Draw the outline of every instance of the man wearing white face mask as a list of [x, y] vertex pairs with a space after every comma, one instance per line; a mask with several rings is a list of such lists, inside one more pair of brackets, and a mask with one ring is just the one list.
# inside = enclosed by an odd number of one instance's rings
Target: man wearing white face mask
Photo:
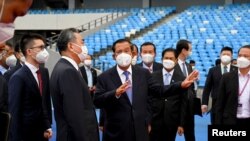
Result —
[[19, 46], [19, 41], [15, 46], [14, 51], [15, 51], [14, 53], [17, 60], [16, 65], [4, 73], [4, 77], [6, 80], [8, 82], [11, 76], [19, 69], [23, 66], [25, 62], [25, 58], [21, 51], [20, 47]]
[[131, 61], [132, 65], [136, 65], [137, 64], [138, 56], [138, 48], [134, 43], [133, 46], [133, 54], [132, 63]]
[[88, 52], [81, 35], [77, 29], [73, 28], [69, 28], [61, 31], [57, 41], [57, 45], [59, 52], [62, 57], [56, 64], [52, 72], [50, 82], [50, 86], [51, 92], [54, 108], [55, 119], [57, 127], [57, 141], [99, 141], [98, 125], [96, 117], [95, 108], [86, 82], [83, 78], [78, 66], [82, 62], [86, 59]]
[[22, 140], [27, 141], [31, 140], [42, 141], [48, 140], [52, 135], [51, 122], [52, 124], [51, 101], [49, 89], [49, 76], [48, 69], [40, 66], [40, 64], [45, 63], [48, 59], [49, 55], [45, 48], [45, 40], [41, 35], [37, 34], [25, 34], [21, 39], [20, 44], [20, 48], [22, 52], [26, 59], [25, 64], [19, 70], [14, 73], [9, 81], [8, 89], [9, 99], [9, 111], [12, 116], [12, 120], [10, 128], [10, 141]]
[[[97, 79], [96, 92], [94, 96], [94, 102], [97, 108], [103, 108], [106, 114], [103, 133], [103, 141], [148, 141], [149, 139], [148, 133], [151, 129], [149, 125], [150, 121], [150, 106], [149, 93], [153, 93], [157, 95], [164, 95], [168, 96], [170, 91], [173, 89], [179, 89], [185, 84], [189, 85], [194, 81], [189, 79], [186, 82], [188, 83], [177, 82], [171, 87], [168, 85], [164, 86], [164, 85], [158, 83], [152, 79], [149, 71], [141, 67], [131, 65], [133, 47], [130, 41], [126, 39], [119, 39], [113, 43], [112, 49], [114, 54], [113, 53], [113, 57], [116, 61], [117, 65], [106, 71], [101, 74]], [[195, 76], [198, 74], [194, 73], [192, 74]]]
[[[187, 89], [183, 89], [179, 88], [181, 89], [176, 89], [171, 91], [172, 95], [168, 97], [158, 97], [154, 94], [151, 95], [152, 99], [152, 102], [151, 107], [153, 112], [152, 115], [153, 115], [151, 123], [152, 130], [150, 136], [150, 140], [153, 141], [175, 141], [176, 136], [176, 132], [180, 135], [182, 135], [184, 131], [183, 129], [184, 123], [189, 121], [185, 121], [185, 117], [187, 102]], [[175, 70], [179, 68], [175, 68], [177, 61], [177, 54], [175, 50], [176, 49], [168, 48], [162, 52], [162, 63], [164, 68], [161, 70], [157, 71], [152, 74], [152, 77], [160, 83], [164, 85], [169, 85], [179, 81], [183, 81], [185, 78], [180, 71]]]
[[238, 69], [235, 70], [225, 74], [222, 76], [219, 88], [219, 92], [217, 97], [217, 101], [215, 106], [216, 116], [215, 120], [215, 124], [226, 125], [241, 125], [238, 127], [240, 127], [244, 126], [248, 128], [250, 124], [250, 45], [245, 45], [239, 49], [238, 54], [237, 63]]
[[220, 56], [221, 64], [211, 68], [210, 68], [208, 73], [203, 91], [202, 98], [202, 104], [201, 108], [203, 113], [207, 112], [208, 111], [208, 107], [209, 97], [211, 93], [212, 100], [211, 113], [210, 111], [211, 120], [211, 124], [214, 124], [215, 120], [216, 113], [214, 107], [216, 103], [218, 94], [219, 94], [219, 86], [222, 75], [227, 72], [230, 72], [237, 69], [235, 66], [231, 65], [231, 60], [233, 55], [233, 51], [232, 48], [228, 47], [224, 47], [221, 49]]
[[150, 71], [150, 73], [154, 72], [155, 71], [163, 69], [162, 64], [155, 62], [156, 50], [156, 48], [154, 44], [150, 42], [146, 42], [142, 44], [140, 49], [140, 53], [142, 61], [142, 62], [137, 65], [140, 66]]
[[88, 85], [91, 96], [92, 98], [94, 93], [95, 92], [97, 79], [97, 71], [93, 68], [92, 67], [92, 57], [89, 55], [87, 55], [84, 61], [84, 65], [79, 68], [81, 72], [84, 79]]
[[6, 74], [4, 73], [11, 68], [13, 68], [16, 64], [17, 60], [14, 54], [14, 50], [12, 44], [11, 44], [8, 42], [4, 44], [4, 48], [1, 49], [4, 49], [0, 52], [2, 52], [0, 55], [0, 71], [2, 74]]

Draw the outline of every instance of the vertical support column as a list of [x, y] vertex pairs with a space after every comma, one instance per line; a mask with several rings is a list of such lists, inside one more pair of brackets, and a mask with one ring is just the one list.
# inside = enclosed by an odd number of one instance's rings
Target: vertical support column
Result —
[[75, 9], [76, 1], [77, 0], [68, 0], [68, 9]]
[[150, 1], [152, 0], [142, 0], [142, 8], [146, 8], [150, 7]]

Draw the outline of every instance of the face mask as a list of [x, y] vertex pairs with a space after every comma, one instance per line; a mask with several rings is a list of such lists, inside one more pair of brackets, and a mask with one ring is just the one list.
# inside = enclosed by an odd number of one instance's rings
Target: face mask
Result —
[[152, 63], [154, 59], [153, 55], [149, 54], [142, 54], [142, 61], [147, 64]]
[[223, 55], [221, 58], [221, 62], [225, 64], [229, 64], [231, 60], [231, 57], [227, 55]]
[[248, 58], [243, 57], [239, 57], [237, 60], [237, 66], [240, 68], [245, 68], [249, 66], [250, 64], [250, 60], [246, 59]]
[[163, 60], [163, 64], [164, 68], [168, 69], [172, 69], [175, 65], [175, 62], [171, 60], [167, 59], [165, 60]]
[[195, 66], [192, 66], [192, 70], [195, 70]]
[[116, 57], [116, 61], [118, 65], [122, 67], [126, 67], [130, 65], [132, 60], [132, 59], [131, 55], [130, 55], [126, 53], [122, 53], [120, 54]]
[[[10, 39], [14, 36], [14, 32], [15, 28], [13, 23], [7, 23], [9, 24], [4, 23], [0, 23], [0, 43], [4, 43], [6, 41]], [[0, 21], [2, 18], [4, 8], [5, 0], [3, 0], [3, 1], [0, 13]]]
[[78, 56], [81, 61], [81, 62], [85, 62], [84, 61], [88, 53], [88, 50], [86, 45], [81, 46], [74, 43], [73, 42], [74, 45], [81, 48], [82, 52], [78, 54], [78, 53], [75, 52]]
[[6, 63], [9, 67], [13, 67], [16, 66], [17, 59], [16, 58], [13, 54], [12, 55], [6, 58]]
[[84, 64], [89, 67], [90, 66], [92, 65], [92, 60], [84, 60]]
[[46, 49], [43, 49], [43, 50], [38, 53], [37, 53], [36, 57], [36, 61], [40, 63], [45, 63], [48, 59], [49, 58], [49, 54]]
[[137, 56], [134, 56], [132, 59], [132, 60], [131, 64], [134, 65], [137, 63]]
[[23, 64], [26, 60], [24, 56], [23, 55], [20, 59], [20, 60]]

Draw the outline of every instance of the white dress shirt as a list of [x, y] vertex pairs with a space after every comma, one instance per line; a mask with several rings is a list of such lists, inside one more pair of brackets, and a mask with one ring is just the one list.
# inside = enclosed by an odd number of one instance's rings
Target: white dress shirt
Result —
[[93, 78], [92, 74], [91, 69], [90, 67], [84, 66], [86, 71], [87, 79], [88, 83], [88, 87], [92, 87], [93, 85]]
[[186, 61], [182, 61], [181, 59], [178, 59], [178, 63], [180, 67], [182, 72], [183, 72], [183, 62], [185, 64], [185, 67], [186, 71], [188, 77], [189, 74], [187, 68], [187, 66], [185, 62]]
[[167, 73], [171, 75], [168, 77], [168, 81], [170, 85], [171, 83], [172, 77], [174, 72], [174, 68], [172, 71], [168, 72], [163, 68], [162, 70], [163, 80], [163, 84]]
[[70, 62], [74, 67], [74, 69], [75, 67], [78, 72], [79, 68], [76, 62], [72, 59], [66, 56], [62, 56], [61, 58], [63, 58]]
[[143, 63], [142, 62], [143, 68], [144, 68], [148, 69], [150, 72], [151, 74], [153, 71], [153, 62], [152, 65], [149, 67]]
[[[221, 72], [223, 75], [224, 71], [224, 66], [226, 66], [222, 64], [220, 65], [221, 67]], [[227, 66], [226, 64], [227, 68], [227, 72], [231, 71], [230, 70], [231, 63], [230, 65], [230, 62]]]

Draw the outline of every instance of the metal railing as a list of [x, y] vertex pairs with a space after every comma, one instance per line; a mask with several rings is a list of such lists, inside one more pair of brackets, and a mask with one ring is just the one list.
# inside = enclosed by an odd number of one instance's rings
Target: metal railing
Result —
[[[115, 12], [117, 13], [112, 13], [108, 15], [102, 17], [89, 22], [80, 26], [76, 27], [80, 32], [86, 31], [90, 30], [107, 23], [117, 18], [126, 14], [128, 13], [126, 12]], [[55, 35], [46, 39], [47, 43], [50, 48], [52, 48], [52, 45], [55, 44], [59, 35], [58, 33], [57, 35]]]

